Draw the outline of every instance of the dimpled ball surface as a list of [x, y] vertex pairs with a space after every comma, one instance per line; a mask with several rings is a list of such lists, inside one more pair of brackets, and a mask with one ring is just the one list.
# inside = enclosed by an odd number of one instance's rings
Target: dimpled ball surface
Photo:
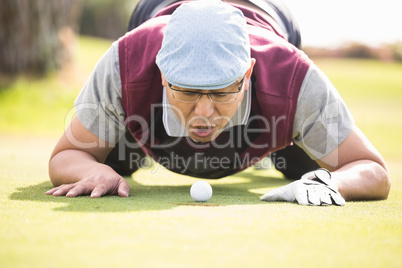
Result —
[[211, 198], [212, 194], [212, 188], [210, 184], [204, 181], [197, 181], [192, 185], [190, 190], [190, 194], [194, 201], [199, 202], [205, 202], [209, 200]]

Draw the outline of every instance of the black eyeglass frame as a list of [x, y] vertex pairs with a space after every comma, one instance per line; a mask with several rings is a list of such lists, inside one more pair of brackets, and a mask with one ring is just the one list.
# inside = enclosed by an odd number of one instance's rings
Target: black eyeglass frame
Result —
[[172, 88], [172, 84], [168, 82], [168, 84], [169, 88], [173, 91], [185, 93], [193, 93], [198, 94], [198, 98], [194, 101], [185, 101], [177, 99], [175, 97], [173, 93], [172, 91], [172, 97], [178, 101], [185, 103], [197, 103], [201, 97], [203, 95], [207, 95], [211, 102], [216, 103], [229, 103], [233, 102], [237, 99], [237, 95], [236, 96], [236, 98], [228, 102], [217, 102], [213, 101], [210, 95], [226, 94], [238, 94], [238, 93], [242, 91], [243, 86], [245, 78], [245, 75], [244, 75], [241, 81], [241, 83], [238, 89], [238, 91], [232, 92], [222, 92], [204, 93], [200, 93], [192, 91], [180, 90]]

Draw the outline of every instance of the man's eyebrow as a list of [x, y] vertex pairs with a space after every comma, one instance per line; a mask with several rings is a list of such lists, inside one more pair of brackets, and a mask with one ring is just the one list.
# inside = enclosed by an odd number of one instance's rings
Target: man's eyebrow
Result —
[[173, 86], [171, 83], [170, 88], [174, 90], [186, 91], [193, 92], [191, 91], [196, 92], [197, 92], [197, 90], [199, 91], [199, 89], [189, 89], [185, 88], [178, 87], [174, 85]]
[[178, 90], [188, 91], [189, 90], [179, 87], [178, 87], [170, 83], [168, 83], [168, 85], [171, 89]]
[[[202, 89], [198, 89], [184, 88], [176, 86], [170, 83], [168, 83], [169, 87], [174, 90], [186, 91], [190, 92], [194, 92], [203, 91]], [[230, 85], [224, 88], [214, 90], [217, 92], [225, 92], [225, 90], [230, 89], [230, 87], [236, 86], [236, 85], [241, 83], [244, 78], [245, 77], [240, 77], [234, 82]]]

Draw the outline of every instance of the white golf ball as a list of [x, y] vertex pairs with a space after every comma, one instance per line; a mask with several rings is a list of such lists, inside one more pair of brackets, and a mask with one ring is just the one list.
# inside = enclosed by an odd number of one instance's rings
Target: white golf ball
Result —
[[209, 200], [212, 196], [212, 189], [211, 185], [207, 182], [203, 181], [197, 181], [191, 186], [190, 190], [190, 194], [194, 201], [199, 202], [205, 202]]

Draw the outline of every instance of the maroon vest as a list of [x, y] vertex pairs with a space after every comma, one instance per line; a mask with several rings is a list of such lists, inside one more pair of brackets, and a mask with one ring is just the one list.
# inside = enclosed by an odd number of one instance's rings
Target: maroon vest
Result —
[[[227, 161], [232, 161], [226, 171], [212, 169], [204, 172], [195, 170], [185, 171], [176, 167], [164, 166], [171, 170], [188, 175], [213, 178], [225, 176], [255, 164], [258, 159], [292, 143], [292, 128], [300, 89], [305, 76], [311, 63], [305, 54], [284, 40], [273, 24], [248, 9], [239, 7], [247, 18], [251, 48], [251, 56], [256, 59], [252, 79], [252, 93], [251, 122], [245, 127], [235, 127], [235, 134], [225, 131], [215, 140], [220, 144], [224, 144], [226, 140], [231, 139], [240, 140], [237, 145], [217, 148], [211, 143], [203, 144], [202, 148], [198, 147], [186, 138], [169, 138], [164, 133], [160, 118], [163, 88], [161, 84], [160, 71], [154, 61], [161, 46], [164, 30], [170, 15], [178, 5], [174, 5], [159, 13], [157, 17], [149, 20], [127, 34], [119, 40], [119, 53], [120, 71], [122, 86], [122, 102], [126, 115], [126, 125], [135, 139], [147, 154], [154, 157], [157, 161], [169, 156], [170, 152], [178, 153], [179, 157], [190, 158], [199, 153], [211, 158], [221, 158], [228, 157]], [[163, 147], [163, 144], [174, 142], [174, 146]], [[171, 161], [176, 155], [170, 155]], [[194, 158], [192, 162], [202, 160]], [[201, 169], [206, 166], [199, 165]]]

